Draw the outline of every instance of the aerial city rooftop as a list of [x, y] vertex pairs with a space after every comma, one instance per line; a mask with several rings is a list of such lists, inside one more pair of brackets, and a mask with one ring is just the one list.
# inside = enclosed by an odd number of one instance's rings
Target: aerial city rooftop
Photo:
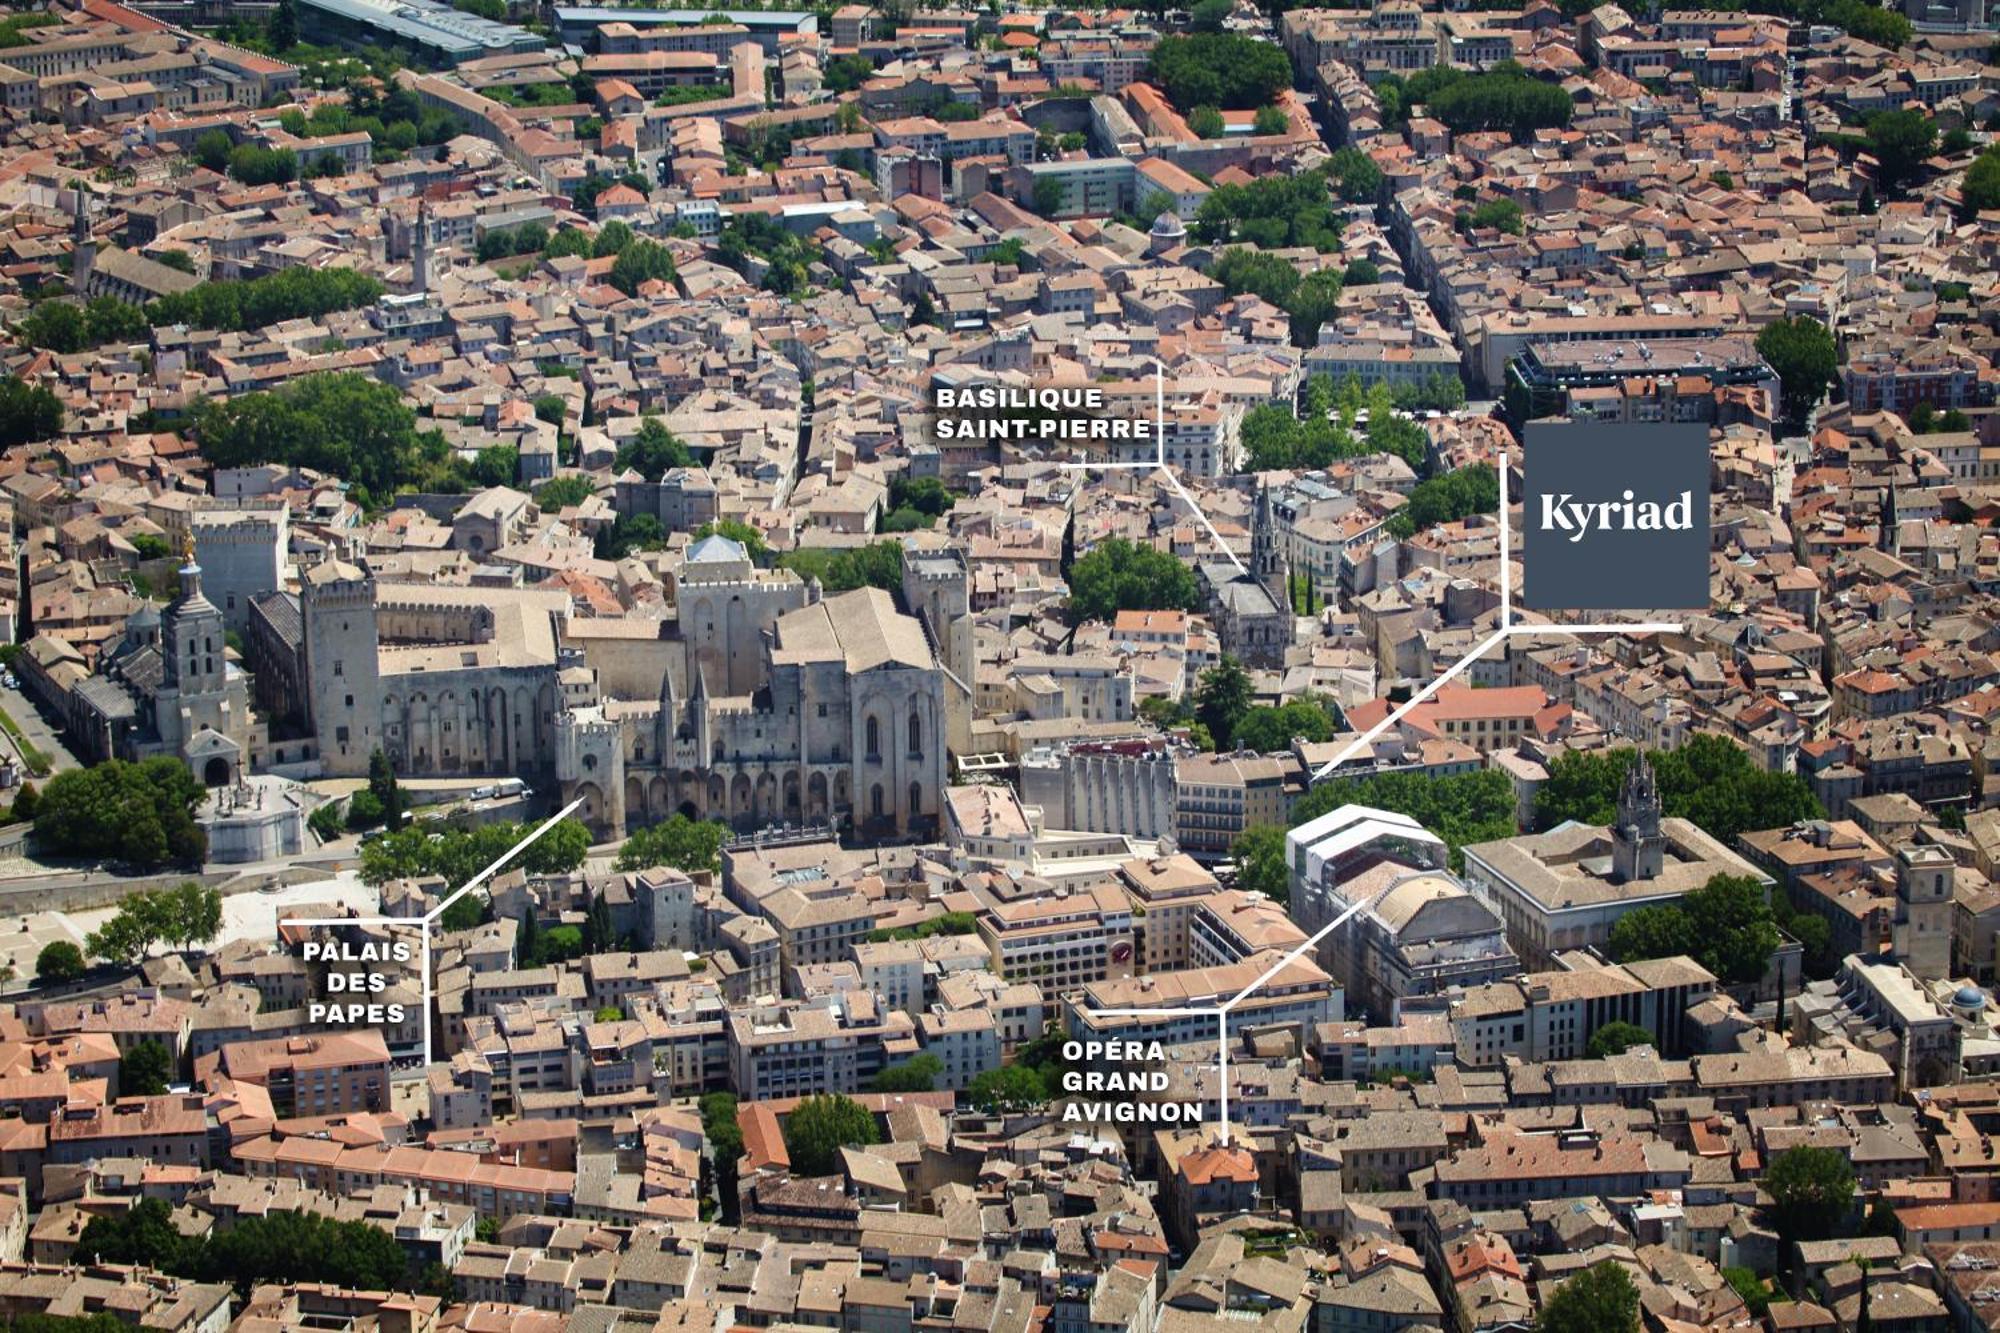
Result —
[[[588, 1333], [1241, 1333], [1997, 1333], [2000, 1284], [2000, 31], [1983, 0], [1778, 0], [1688, 12], [1585, 0], [1312, 6], [651, 8], [470, 0], [45, 0], [0, 18], [0, 1331]], [[1609, 490], [1536, 466], [1580, 447]], [[1670, 564], [1702, 605], [1644, 605]], [[1706, 486], [1651, 485], [1674, 447]], [[1578, 572], [1631, 596], [1562, 601]]]

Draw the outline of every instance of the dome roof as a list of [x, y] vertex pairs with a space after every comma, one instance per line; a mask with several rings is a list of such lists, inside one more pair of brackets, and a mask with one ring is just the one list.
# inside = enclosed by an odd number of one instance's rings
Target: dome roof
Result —
[[1982, 1009], [1986, 1003], [1986, 997], [1978, 987], [1969, 984], [1958, 989], [1953, 999], [1954, 1006], [1969, 1009]]
[[1170, 211], [1163, 211], [1157, 217], [1151, 228], [1151, 235], [1162, 237], [1177, 237], [1186, 235], [1186, 228], [1177, 215]]

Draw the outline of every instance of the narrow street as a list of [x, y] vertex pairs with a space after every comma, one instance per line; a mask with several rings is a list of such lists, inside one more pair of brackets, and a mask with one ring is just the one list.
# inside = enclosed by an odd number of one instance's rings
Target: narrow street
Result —
[[[54, 772], [61, 772], [81, 766], [30, 700], [20, 690], [0, 686], [0, 707], [21, 731], [29, 743], [47, 756]], [[9, 756], [21, 762], [21, 756], [12, 736], [0, 728], [0, 742]]]

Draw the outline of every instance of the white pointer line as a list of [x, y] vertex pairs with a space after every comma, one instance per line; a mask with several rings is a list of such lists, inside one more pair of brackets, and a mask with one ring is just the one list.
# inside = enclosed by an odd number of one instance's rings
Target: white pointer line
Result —
[[1273, 965], [1260, 976], [1222, 1006], [1225, 1014], [1291, 964], [1298, 961], [1328, 935], [1367, 907], [1386, 890], [1386, 885], [1384, 889], [1353, 903], [1342, 913]]
[[426, 922], [435, 921], [455, 902], [490, 877], [509, 861], [522, 852], [584, 803], [584, 798], [579, 797], [533, 830], [518, 843], [461, 886], [422, 919]]

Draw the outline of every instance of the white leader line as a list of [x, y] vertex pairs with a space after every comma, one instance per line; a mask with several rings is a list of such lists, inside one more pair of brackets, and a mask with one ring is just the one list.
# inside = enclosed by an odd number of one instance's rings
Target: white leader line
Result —
[[1153, 358], [1155, 364], [1156, 388], [1155, 438], [1156, 444], [1155, 457], [1150, 460], [1063, 462], [1057, 466], [1065, 470], [1144, 470], [1165, 467], [1164, 420], [1164, 364]]
[[433, 924], [452, 904], [481, 884], [585, 802], [580, 797], [547, 819], [491, 864], [468, 880], [430, 912], [420, 917], [326, 917], [280, 918], [275, 924], [280, 928], [289, 925], [310, 927], [415, 926], [420, 932], [420, 983], [424, 1064], [429, 1065], [433, 1058], [433, 982], [430, 944]]
[[[1508, 457], [1503, 449], [1495, 460], [1499, 496], [1501, 601], [1497, 629], [1452, 665], [1344, 748], [1313, 774], [1313, 781], [1323, 780], [1492, 649], [1509, 638], [1550, 635], [1650, 634], [1683, 631], [1682, 622], [1648, 621], [1589, 624], [1519, 624], [1515, 623]], [[1379, 897], [1381, 890], [1352, 905], [1217, 1009], [1091, 1009], [1081, 1011], [1091, 1018], [1137, 1017], [1152, 1018], [1216, 1016], [1218, 1020], [1218, 1062], [1221, 1115], [1220, 1140], [1224, 1147], [1229, 1143], [1228, 1092], [1228, 1018], [1230, 1011]], [[1240, 572], [1249, 572], [1164, 460], [1164, 364], [1155, 358], [1161, 460], [1157, 464], [1216, 544]], [[1075, 469], [1152, 466], [1132, 463], [1062, 464]]]
[[584, 798], [580, 797], [551, 816], [488, 866], [463, 884], [423, 918], [426, 922], [436, 920], [454, 903], [494, 874], [503, 866], [526, 849], [584, 803]]
[[1222, 537], [1201, 507], [1168, 465], [1165, 453], [1164, 363], [1156, 357], [1149, 357], [1155, 366], [1156, 408], [1155, 423], [1156, 457], [1149, 461], [1102, 462], [1068, 462], [1057, 464], [1062, 469], [1083, 471], [1102, 470], [1157, 470], [1164, 474], [1171, 487], [1186, 504], [1216, 547], [1239, 573], [1249, 573], [1247, 567]]
[[1496, 630], [1492, 635], [1464, 654], [1459, 660], [1354, 740], [1313, 774], [1313, 781], [1324, 780], [1355, 754], [1372, 744], [1375, 738], [1399, 721], [1455, 677], [1473, 665], [1484, 653], [1507, 637], [1506, 631]]
[[[1499, 626], [1502, 633], [1510, 631], [1513, 620], [1513, 596], [1511, 582], [1511, 516], [1508, 477], [1509, 461], [1507, 450], [1503, 447], [1497, 451], [1495, 465], [1498, 482], [1498, 514], [1500, 522], [1500, 579], [1501, 601]], [[1525, 468], [1525, 443], [1523, 449]]]
[[1606, 634], [1644, 634], [1678, 632], [1686, 627], [1680, 622], [1663, 621], [1659, 622], [1618, 622], [1583, 624], [1514, 624], [1501, 632], [1508, 637], [1554, 634], [1575, 635]]
[[1229, 1147], [1229, 1123], [1228, 1016], [1226, 1009], [1218, 1013], [1218, 1082], [1221, 1147]]
[[427, 919], [422, 922], [422, 936], [420, 942], [420, 987], [422, 1011], [423, 1061], [427, 1068], [433, 1061], [433, 1008], [434, 992], [431, 941], [431, 924]]
[[1369, 906], [1391, 886], [1385, 887], [1352, 904], [1342, 913], [1286, 955], [1221, 1007], [1225, 1014], [1252, 994], [1281, 971], [1303, 957], [1332, 932]]

